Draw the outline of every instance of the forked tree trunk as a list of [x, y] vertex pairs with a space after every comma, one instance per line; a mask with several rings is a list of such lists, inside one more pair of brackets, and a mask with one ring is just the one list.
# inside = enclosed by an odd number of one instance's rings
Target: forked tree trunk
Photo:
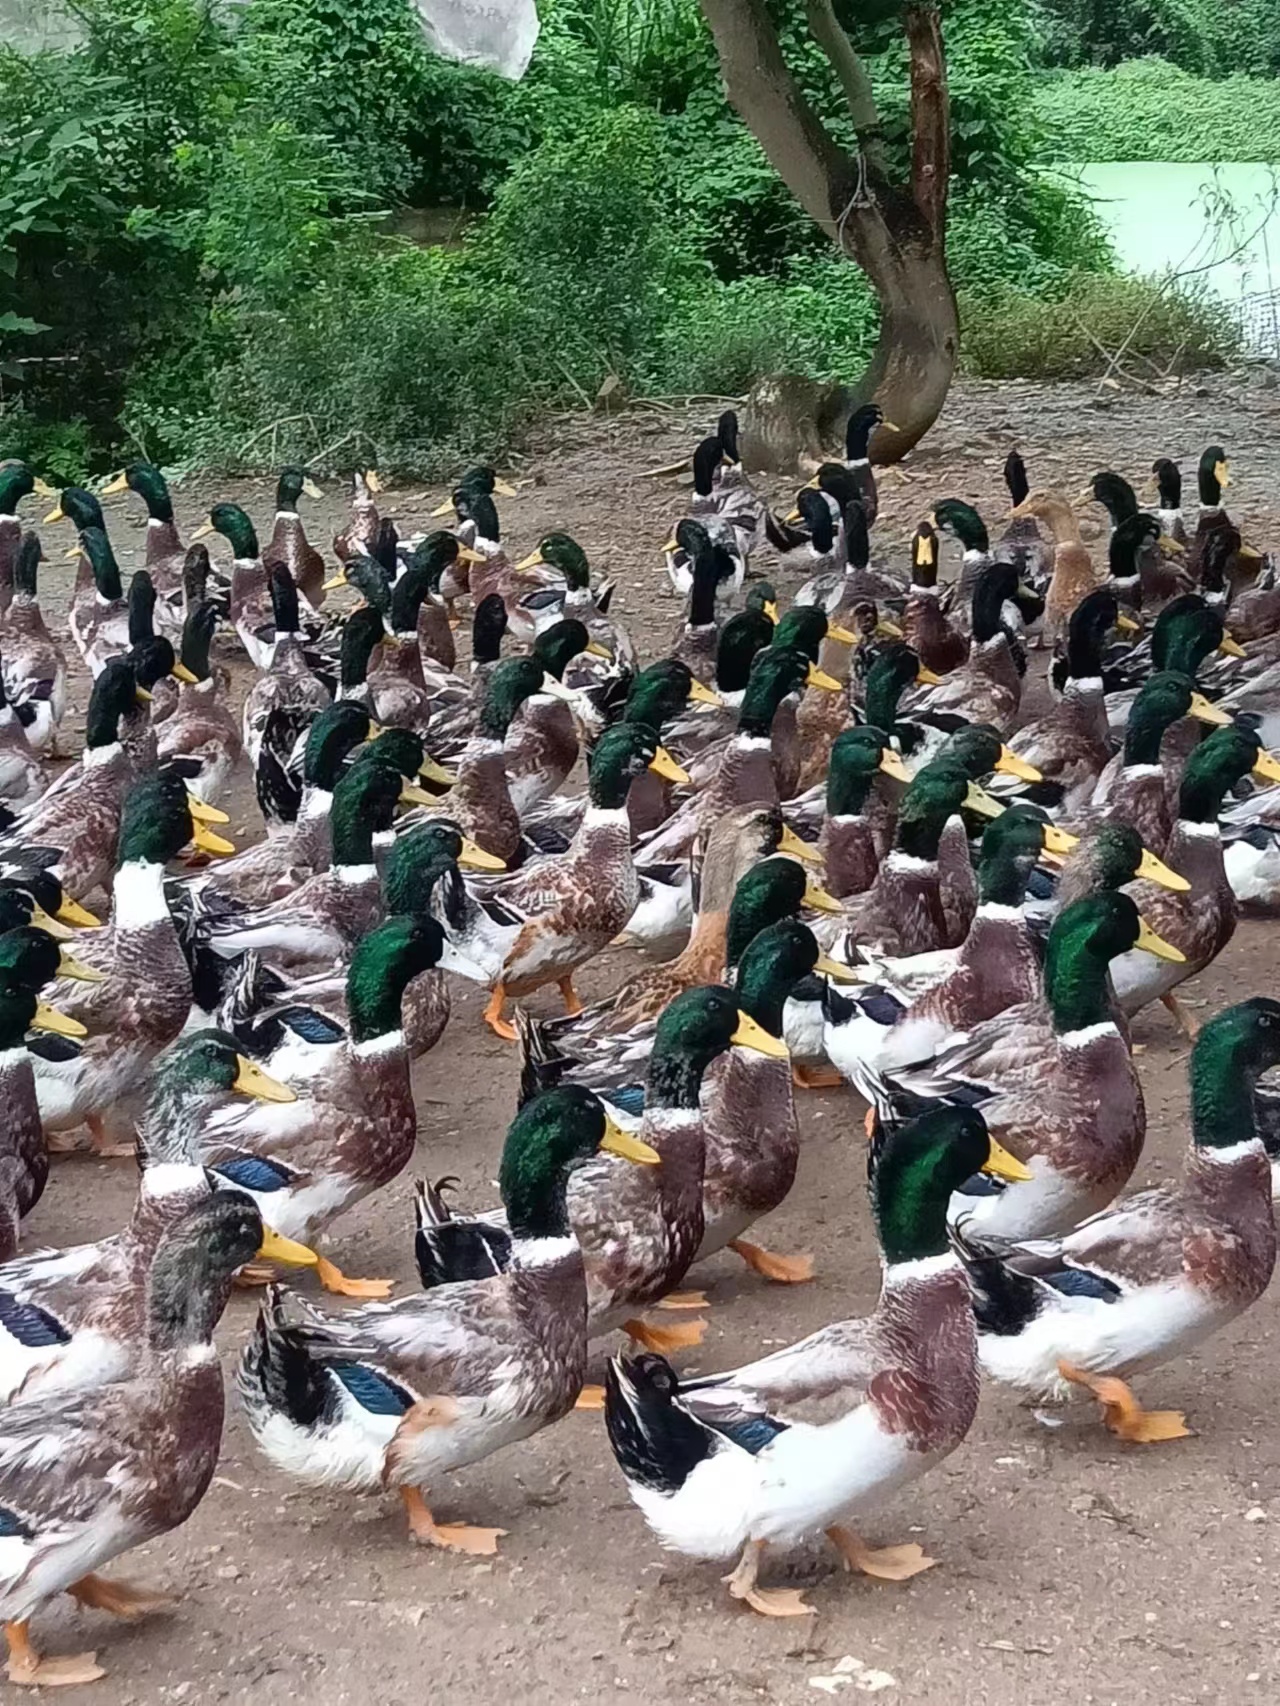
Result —
[[[876, 110], [863, 69], [828, 0], [807, 0], [808, 27], [838, 73], [859, 137], [861, 153], [852, 157], [839, 148], [810, 106], [788, 68], [764, 0], [700, 0], [716, 45], [729, 98], [799, 201], [837, 246], [864, 270], [880, 304], [881, 324], [876, 350], [866, 372], [849, 387], [850, 406], [874, 398], [899, 431], [877, 431], [872, 448], [877, 462], [895, 461], [905, 454], [937, 420], [953, 377], [959, 343], [957, 310], [945, 263], [945, 225], [950, 153], [949, 104], [939, 16], [936, 4], [907, 5], [903, 15], [910, 49], [913, 150], [910, 186], [895, 185], [885, 174]], [[803, 440], [810, 423], [796, 423], [795, 441]]]

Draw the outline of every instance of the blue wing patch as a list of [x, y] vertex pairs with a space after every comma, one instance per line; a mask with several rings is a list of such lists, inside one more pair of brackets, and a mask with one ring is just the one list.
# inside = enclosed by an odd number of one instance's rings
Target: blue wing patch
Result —
[[25, 1540], [33, 1539], [35, 1531], [14, 1512], [0, 1505], [0, 1539], [15, 1538]]
[[300, 1005], [282, 1008], [277, 1017], [306, 1042], [318, 1044], [335, 1043], [344, 1041], [346, 1034], [341, 1026], [314, 1009]]
[[40, 1349], [68, 1343], [71, 1335], [54, 1317], [36, 1305], [24, 1303], [9, 1292], [0, 1289], [0, 1327], [19, 1343], [29, 1349]]
[[221, 1178], [246, 1190], [263, 1193], [284, 1189], [290, 1182], [292, 1177], [290, 1171], [264, 1158], [245, 1156], [221, 1163], [211, 1169]]
[[1102, 1276], [1086, 1270], [1070, 1268], [1043, 1276], [1048, 1284], [1063, 1295], [1092, 1298], [1110, 1303], [1116, 1301], [1121, 1295], [1120, 1288]]
[[413, 1405], [414, 1399], [403, 1387], [364, 1364], [335, 1364], [329, 1364], [329, 1370], [360, 1406], [371, 1414], [389, 1416], [403, 1415]]
[[787, 1431], [787, 1424], [767, 1415], [755, 1417], [728, 1425], [717, 1421], [714, 1425], [716, 1429], [753, 1456], [763, 1450], [781, 1433]]
[[601, 1099], [627, 1113], [637, 1117], [643, 1114], [645, 1106], [645, 1086], [641, 1084], [620, 1086], [601, 1093]]

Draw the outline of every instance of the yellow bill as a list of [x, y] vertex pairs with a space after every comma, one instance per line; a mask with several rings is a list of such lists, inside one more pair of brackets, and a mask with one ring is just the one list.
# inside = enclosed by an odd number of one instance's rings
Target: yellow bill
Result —
[[[801, 518], [801, 511], [797, 508], [793, 508], [785, 514], [784, 521], [788, 524], [793, 524], [799, 522]], [[807, 483], [810, 487], [816, 484], [815, 482]]]
[[315, 1251], [276, 1232], [264, 1223], [263, 1236], [257, 1255], [258, 1259], [270, 1260], [293, 1266], [314, 1267], [318, 1265], [319, 1259]]
[[517, 572], [526, 571], [542, 565], [545, 560], [542, 555], [540, 549], [536, 548], [514, 566]]
[[1207, 700], [1202, 693], [1193, 692], [1188, 713], [1195, 719], [1214, 726], [1230, 726], [1232, 719], [1230, 715]]
[[859, 643], [858, 635], [853, 631], [839, 624], [829, 623], [825, 638], [849, 645], [855, 645]]
[[769, 1033], [749, 1015], [739, 1009], [737, 1027], [730, 1039], [731, 1046], [743, 1047], [771, 1058], [788, 1059], [789, 1055], [785, 1042]]
[[1119, 631], [1127, 633], [1137, 633], [1141, 631], [1141, 624], [1121, 611], [1117, 615], [1115, 626]]
[[36, 903], [33, 907], [31, 918], [32, 926], [40, 929], [58, 941], [73, 939], [75, 932], [65, 924], [59, 922]]
[[1014, 1156], [994, 1139], [989, 1137], [989, 1150], [987, 1159], [980, 1170], [984, 1173], [1011, 1182], [1029, 1182], [1033, 1177], [1029, 1168]]
[[1043, 780], [1041, 772], [1021, 758], [1007, 746], [1002, 746], [1000, 755], [994, 767], [997, 772], [1010, 775], [1028, 782], [1035, 783]]
[[1221, 460], [1215, 463], [1213, 469], [1214, 478], [1222, 488], [1230, 487], [1231, 479], [1228, 462]]
[[968, 786], [963, 804], [965, 808], [985, 817], [996, 818], [1003, 814], [1006, 807], [976, 784], [971, 782]]
[[879, 423], [880, 428], [886, 429], [894, 432], [898, 432], [902, 430], [897, 424], [886, 418]]
[[924, 665], [919, 665], [914, 681], [918, 685], [941, 685], [942, 677]]
[[151, 703], [153, 697], [150, 691], [140, 685], [135, 685], [135, 699], [138, 704], [146, 705]]
[[912, 773], [900, 755], [891, 749], [885, 747], [882, 751], [878, 768], [896, 780], [905, 784], [911, 781]]
[[857, 980], [858, 974], [853, 968], [839, 963], [824, 955], [820, 955], [814, 966], [815, 971], [824, 975], [838, 982], [851, 982]]
[[221, 809], [206, 803], [188, 790], [188, 810], [193, 820], [211, 824], [225, 824], [230, 822], [229, 815]]
[[1186, 553], [1186, 547], [1170, 534], [1162, 533], [1157, 538], [1157, 546], [1161, 554], [1170, 557], [1184, 557]]
[[179, 660], [176, 660], [170, 673], [174, 678], [183, 683], [193, 685], [198, 683], [199, 678]]
[[458, 552], [458, 561], [469, 565], [482, 564], [487, 560], [483, 554], [466, 545], [461, 545]]
[[70, 560], [78, 556], [82, 550], [79, 542], [67, 548], [64, 552], [64, 560]]
[[779, 619], [779, 610], [776, 600], [768, 600], [761, 606], [762, 612], [769, 621], [776, 625]]
[[516, 487], [504, 480], [495, 478], [493, 488], [496, 494], [512, 499], [518, 495]]
[[507, 869], [505, 861], [485, 850], [469, 838], [464, 836], [458, 862], [461, 867], [495, 871], [503, 871]]
[[826, 691], [839, 693], [842, 689], [840, 682], [816, 665], [811, 663], [808, 668], [805, 685]]
[[237, 1054], [237, 1075], [232, 1086], [234, 1090], [260, 1101], [274, 1103], [291, 1103], [297, 1100], [296, 1093], [292, 1089], [269, 1075], [256, 1063], [242, 1054]]
[[236, 849], [232, 842], [216, 834], [203, 823], [198, 821], [193, 823], [193, 827], [191, 839], [195, 846], [201, 850], [213, 854], [225, 855], [234, 854]]
[[1264, 751], [1259, 753], [1255, 761], [1252, 772], [1253, 776], [1261, 780], [1273, 782], [1280, 782], [1280, 762], [1271, 754]]
[[706, 706], [722, 707], [724, 702], [720, 695], [695, 679], [691, 682], [689, 694], [690, 702]]
[[314, 500], [321, 500], [324, 495], [323, 491], [315, 481], [308, 477], [303, 480], [301, 489], [306, 496]]
[[62, 508], [60, 501], [56, 503], [54, 508], [44, 515], [43, 520], [43, 524], [53, 524], [62, 521], [65, 517], [65, 513]]
[[886, 617], [878, 617], [874, 631], [876, 637], [900, 639], [904, 637], [904, 630], [898, 623]]
[[914, 549], [914, 561], [921, 566], [932, 566], [935, 561], [935, 541], [930, 535], [921, 535], [915, 540]]
[[585, 648], [587, 654], [612, 662], [612, 655], [606, 646], [595, 640], [590, 640]]
[[105, 981], [105, 975], [98, 969], [76, 959], [64, 949], [60, 955], [57, 976], [75, 981], [90, 983], [101, 983]]
[[1191, 886], [1189, 882], [1165, 863], [1149, 850], [1144, 848], [1135, 874], [1136, 878], [1151, 881], [1173, 892], [1188, 892]]
[[323, 583], [323, 590], [327, 592], [339, 589], [347, 584], [345, 570], [335, 575]]
[[647, 1143], [622, 1129], [606, 1111], [605, 1120], [605, 1131], [599, 1146], [600, 1151], [611, 1154], [638, 1164], [651, 1166], [660, 1164], [661, 1157], [657, 1150]]
[[377, 470], [370, 468], [365, 475], [365, 483], [370, 493], [377, 494], [383, 490], [383, 484]]
[[1047, 824], [1042, 827], [1042, 843], [1046, 851], [1061, 857], [1067, 856], [1078, 844], [1079, 838], [1053, 824]]
[[36, 1012], [32, 1021], [32, 1028], [46, 1031], [72, 1038], [79, 1038], [87, 1035], [86, 1027], [75, 1019], [60, 1012], [49, 1004], [42, 1001], [37, 1004]]
[[129, 488], [126, 475], [123, 471], [110, 479], [100, 490], [99, 496], [112, 496], [123, 492]]
[[[456, 781], [456, 774], [430, 757], [424, 757], [418, 772], [419, 776], [425, 780], [432, 781], [444, 787], [452, 787]], [[371, 724], [370, 735], [374, 732]]]
[[673, 783], [688, 785], [691, 779], [688, 774], [663, 747], [659, 747], [654, 757], [650, 762], [648, 768], [663, 779]]
[[431, 794], [414, 784], [404, 782], [398, 797], [398, 803], [404, 805], [431, 805], [437, 803], [437, 796]]
[[55, 914], [56, 918], [65, 924], [81, 928], [99, 928], [101, 923], [99, 918], [70, 897], [65, 894]]
[[34, 477], [33, 482], [33, 495], [45, 500], [58, 497], [58, 490], [40, 477]]
[[1144, 918], [1140, 917], [1138, 938], [1135, 943], [1135, 947], [1167, 961], [1185, 964], [1186, 956], [1181, 950], [1158, 935]]
[[822, 862], [821, 856], [816, 847], [804, 842], [789, 826], [783, 825], [777, 851], [804, 862], [818, 864]]
[[188, 537], [189, 543], [197, 541], [210, 536], [215, 530], [211, 522], [206, 521], [197, 527]]
[[843, 911], [841, 903], [826, 890], [813, 883], [807, 883], [802, 899], [802, 904], [815, 910], [838, 914]]
[[1220, 654], [1244, 659], [1247, 655], [1243, 647], [1230, 635], [1224, 632], [1222, 639], [1216, 649]]
[[432, 518], [439, 518], [447, 516], [453, 513], [455, 507], [452, 498], [448, 498], [430, 512]]

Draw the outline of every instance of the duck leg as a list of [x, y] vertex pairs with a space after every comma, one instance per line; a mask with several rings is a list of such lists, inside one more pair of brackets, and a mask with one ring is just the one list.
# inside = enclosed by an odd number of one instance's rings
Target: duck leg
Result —
[[136, 1155], [136, 1138], [128, 1141], [117, 1141], [113, 1140], [102, 1117], [96, 1114], [86, 1115], [85, 1123], [90, 1133], [91, 1145], [91, 1152], [97, 1157], [105, 1159], [132, 1158]]
[[844, 1081], [842, 1075], [833, 1067], [811, 1066], [793, 1063], [792, 1072], [793, 1085], [797, 1088], [811, 1090], [842, 1087]]
[[52, 1659], [42, 1658], [30, 1642], [28, 1619], [4, 1624], [8, 1650], [6, 1673], [9, 1681], [16, 1686], [41, 1687], [83, 1685], [103, 1678], [107, 1673], [96, 1663], [96, 1654], [92, 1652]]
[[464, 1524], [437, 1524], [420, 1490], [412, 1487], [401, 1487], [400, 1492], [407, 1514], [411, 1536], [415, 1543], [461, 1552], [474, 1556], [492, 1556], [498, 1551], [498, 1540], [508, 1533], [506, 1529], [477, 1527]]
[[812, 1280], [814, 1272], [813, 1258], [809, 1253], [790, 1256], [782, 1255], [741, 1239], [730, 1240], [729, 1246], [751, 1269], [771, 1281], [782, 1284], [799, 1284]]
[[702, 1341], [707, 1325], [704, 1320], [661, 1326], [635, 1318], [623, 1323], [623, 1331], [637, 1344], [652, 1352], [664, 1355], [699, 1345]]
[[379, 1299], [389, 1297], [394, 1287], [395, 1281], [380, 1279], [352, 1279], [345, 1275], [338, 1267], [323, 1256], [318, 1256], [316, 1270], [317, 1276], [325, 1290], [337, 1295], [360, 1298]]
[[483, 1015], [484, 1021], [498, 1036], [507, 1041], [516, 1041], [516, 1030], [503, 1016], [506, 999], [504, 986], [500, 981], [494, 988], [489, 1002]]
[[583, 1010], [583, 1004], [574, 987], [572, 972], [557, 980], [563, 1002], [565, 1014], [570, 1017], [580, 1014]]
[[856, 1532], [844, 1525], [833, 1525], [824, 1532], [842, 1555], [847, 1569], [860, 1572], [878, 1579], [897, 1581], [906, 1580], [936, 1565], [937, 1560], [928, 1556], [918, 1544], [912, 1543], [877, 1549], [869, 1548]]
[[806, 1604], [800, 1591], [793, 1589], [760, 1589], [756, 1583], [765, 1548], [764, 1541], [747, 1541], [738, 1564], [732, 1572], [721, 1579], [727, 1584], [731, 1596], [746, 1603], [760, 1615], [768, 1617], [786, 1617], [814, 1615], [816, 1609]]
[[1192, 1436], [1181, 1411], [1145, 1411], [1127, 1383], [1117, 1377], [1096, 1375], [1059, 1360], [1058, 1370], [1063, 1379], [1085, 1387], [1102, 1406], [1104, 1426], [1119, 1438], [1135, 1443], [1154, 1443]]
[[574, 1408], [578, 1410], [593, 1411], [603, 1411], [605, 1404], [605, 1390], [602, 1385], [594, 1384], [584, 1384], [575, 1402]]
[[66, 1592], [83, 1606], [103, 1611], [127, 1621], [133, 1622], [155, 1613], [170, 1609], [178, 1602], [174, 1596], [150, 1592], [123, 1580], [112, 1580], [96, 1574], [89, 1574], [69, 1586]]
[[1181, 1002], [1172, 990], [1159, 998], [1161, 1003], [1170, 1014], [1188, 1039], [1194, 1041], [1201, 1029], [1201, 1022], [1193, 1016]]

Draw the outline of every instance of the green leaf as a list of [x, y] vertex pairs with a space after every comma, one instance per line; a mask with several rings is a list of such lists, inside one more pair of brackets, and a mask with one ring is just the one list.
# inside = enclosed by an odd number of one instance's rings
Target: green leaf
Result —
[[6, 311], [0, 313], [0, 334], [6, 333], [28, 335], [35, 335], [50, 330], [49, 326], [28, 317]]

